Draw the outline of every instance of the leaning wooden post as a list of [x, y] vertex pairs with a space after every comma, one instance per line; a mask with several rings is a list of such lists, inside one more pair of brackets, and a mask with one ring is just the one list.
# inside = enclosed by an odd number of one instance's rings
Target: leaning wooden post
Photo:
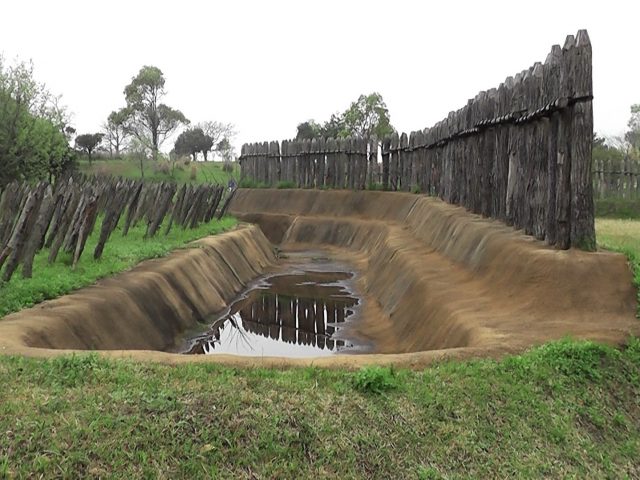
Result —
[[591, 168], [593, 135], [592, 82], [592, 50], [590, 40], [586, 30], [579, 30], [576, 40], [574, 71], [574, 83], [571, 132], [571, 153], [572, 157], [571, 174], [571, 245], [586, 250], [595, 250], [596, 246], [595, 235], [593, 194], [592, 173]]
[[243, 144], [241, 148], [241, 152], [239, 158], [238, 157], [238, 162], [240, 166], [240, 180], [244, 179], [246, 173], [245, 171], [246, 167], [245, 162], [246, 162], [245, 158], [246, 150], [246, 144]]

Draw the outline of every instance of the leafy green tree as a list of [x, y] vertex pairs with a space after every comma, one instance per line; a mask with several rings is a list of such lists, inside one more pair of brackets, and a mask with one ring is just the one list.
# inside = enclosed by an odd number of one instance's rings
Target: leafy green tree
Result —
[[176, 140], [174, 147], [175, 153], [179, 155], [192, 155], [194, 162], [197, 158], [197, 154], [202, 152], [206, 161], [207, 155], [211, 150], [213, 146], [213, 141], [211, 137], [205, 134], [203, 130], [198, 127], [186, 130], [181, 133]]
[[65, 109], [59, 105], [59, 97], [52, 96], [43, 84], [37, 82], [33, 75], [33, 65], [29, 63], [19, 63], [10, 66], [4, 65], [4, 60], [0, 58], [0, 186], [16, 179], [41, 179], [60, 175], [64, 170], [73, 166], [73, 155], [69, 147], [64, 131], [68, 121]]
[[309, 120], [298, 124], [297, 129], [296, 140], [309, 139], [316, 138], [323, 135], [322, 126], [314, 121], [313, 118]]
[[102, 128], [104, 133], [104, 138], [108, 146], [111, 156], [119, 157], [123, 149], [126, 147], [127, 141], [131, 135], [131, 133], [127, 127], [127, 121], [131, 114], [131, 113], [127, 107], [111, 112], [108, 117]]
[[234, 149], [228, 138], [223, 138], [216, 146], [216, 152], [218, 152], [225, 163], [228, 163], [232, 161], [235, 155]]
[[395, 131], [390, 122], [389, 111], [380, 93], [375, 92], [368, 95], [362, 95], [341, 114], [332, 114], [330, 119], [321, 125], [312, 120], [300, 123], [297, 127], [296, 139], [310, 139], [318, 137], [333, 138], [354, 136], [368, 139], [373, 138], [381, 139]]
[[344, 114], [332, 114], [329, 120], [322, 125], [321, 129], [321, 133], [323, 137], [328, 138], [333, 138], [346, 137], [350, 135], [350, 132], [346, 129], [344, 119]]
[[92, 154], [101, 143], [104, 136], [104, 133], [94, 133], [92, 134], [82, 134], [77, 136], [75, 140], [76, 147], [80, 149], [88, 155], [89, 162], [91, 165]]
[[360, 95], [357, 101], [353, 102], [343, 115], [344, 125], [344, 129], [352, 135], [368, 139], [374, 137], [380, 140], [386, 136], [392, 134], [394, 130], [390, 123], [390, 118], [388, 109], [382, 97], [379, 93], [375, 92], [368, 95]]
[[624, 140], [618, 142], [616, 138], [608, 140], [604, 137], [599, 136], [595, 133], [594, 136], [592, 150], [592, 158], [593, 162], [606, 161], [619, 161], [623, 159], [625, 155]]
[[[196, 127], [203, 129], [204, 134], [211, 138], [213, 145], [217, 145], [224, 139], [233, 139], [237, 133], [233, 124], [216, 121], [205, 121], [197, 124]], [[207, 155], [203, 153], [205, 157], [205, 162], [207, 159]], [[217, 148], [213, 151], [218, 152]]]
[[629, 129], [625, 135], [625, 139], [629, 142], [636, 153], [640, 150], [640, 104], [635, 104], [631, 106], [631, 116], [628, 122]]
[[143, 66], [139, 72], [125, 88], [124, 92], [129, 114], [126, 123], [127, 130], [133, 135], [146, 147], [151, 151], [153, 159], [157, 161], [159, 148], [165, 139], [173, 133], [182, 125], [190, 123], [181, 111], [172, 108], [161, 102], [166, 93], [165, 88], [165, 79], [161, 70], [154, 66]]

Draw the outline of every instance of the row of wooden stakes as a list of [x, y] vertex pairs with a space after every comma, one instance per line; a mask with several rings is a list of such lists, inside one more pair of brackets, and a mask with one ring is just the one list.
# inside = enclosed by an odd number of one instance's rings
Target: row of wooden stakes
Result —
[[170, 182], [156, 182], [110, 177], [90, 177], [79, 175], [62, 179], [55, 184], [40, 182], [36, 184], [12, 182], [2, 189], [0, 197], [0, 269], [4, 268], [1, 279], [8, 282], [21, 263], [23, 277], [32, 278], [34, 256], [43, 248], [49, 248], [48, 262], [54, 263], [60, 250], [72, 254], [72, 269], [76, 266], [84, 250], [87, 240], [94, 230], [98, 220], [102, 216], [98, 241], [93, 253], [94, 260], [102, 256], [106, 243], [115, 229], [120, 223], [123, 237], [142, 220], [147, 224], [145, 238], [156, 235], [168, 215], [164, 234], [168, 234], [174, 224], [182, 228], [194, 228], [203, 222], [208, 222], [216, 215], [220, 218], [224, 215], [230, 194], [219, 209], [226, 190], [222, 185], [207, 184], [195, 186], [185, 185], [178, 189], [177, 184]]

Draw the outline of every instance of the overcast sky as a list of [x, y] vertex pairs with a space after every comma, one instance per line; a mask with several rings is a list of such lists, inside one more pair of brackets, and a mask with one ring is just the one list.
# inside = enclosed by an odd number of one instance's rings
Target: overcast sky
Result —
[[334, 112], [342, 111], [362, 93], [381, 92], [389, 109], [392, 123], [401, 132], [431, 126], [481, 91], [497, 86], [506, 78], [545, 58], [553, 44], [563, 44], [566, 35], [587, 28], [593, 45], [595, 130], [612, 136], [625, 131], [631, 103], [640, 103], [640, 1], [506, 1], [439, 2], [383, 1], [221, 1], [61, 0], [51, 1], [19, 0], [1, 2], [0, 52], [8, 59], [34, 60], [37, 78], [63, 97], [79, 133], [95, 132], [111, 111], [124, 105], [123, 88], [143, 65], [156, 65], [166, 74], [167, 104], [181, 110], [191, 121], [216, 120], [235, 123], [239, 134], [234, 144], [294, 137], [297, 123], [310, 118], [324, 122]]

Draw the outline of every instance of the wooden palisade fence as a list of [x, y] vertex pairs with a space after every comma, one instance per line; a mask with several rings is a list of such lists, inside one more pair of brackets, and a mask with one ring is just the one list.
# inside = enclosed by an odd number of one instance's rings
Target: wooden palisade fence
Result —
[[24, 277], [31, 277], [34, 255], [44, 247], [49, 248], [49, 262], [54, 263], [61, 248], [72, 255], [73, 268], [80, 259], [87, 240], [93, 231], [98, 217], [102, 216], [99, 238], [93, 254], [95, 259], [100, 258], [111, 234], [119, 223], [125, 236], [131, 227], [144, 220], [147, 226], [145, 237], [153, 237], [159, 230], [164, 220], [168, 217], [165, 229], [166, 235], [174, 224], [182, 228], [194, 228], [202, 222], [209, 222], [216, 214], [220, 219], [225, 212], [230, 195], [225, 202], [221, 203], [225, 190], [224, 186], [208, 184], [196, 186], [184, 185], [179, 188], [172, 182], [150, 182], [110, 177], [88, 177], [80, 176], [67, 178], [54, 185], [45, 182], [35, 184], [12, 182], [0, 192], [0, 269], [4, 268], [1, 280], [8, 281], [21, 263]]
[[634, 199], [640, 198], [640, 162], [627, 156], [625, 158], [594, 161], [593, 169], [594, 181], [594, 196], [597, 198], [611, 198]]
[[386, 190], [415, 191], [437, 196], [450, 203], [460, 205], [473, 212], [501, 220], [562, 250], [574, 246], [589, 249], [595, 248], [594, 214], [591, 157], [593, 123], [592, 104], [592, 52], [587, 30], [580, 30], [576, 36], [567, 36], [564, 46], [554, 45], [546, 60], [508, 78], [497, 88], [481, 92], [466, 105], [432, 127], [409, 134], [394, 135], [381, 141], [379, 162], [379, 144], [373, 139], [348, 138], [256, 143], [243, 145], [241, 155], [241, 175], [265, 186], [275, 186], [283, 183], [300, 188], [340, 188], [363, 189], [379, 185]]

